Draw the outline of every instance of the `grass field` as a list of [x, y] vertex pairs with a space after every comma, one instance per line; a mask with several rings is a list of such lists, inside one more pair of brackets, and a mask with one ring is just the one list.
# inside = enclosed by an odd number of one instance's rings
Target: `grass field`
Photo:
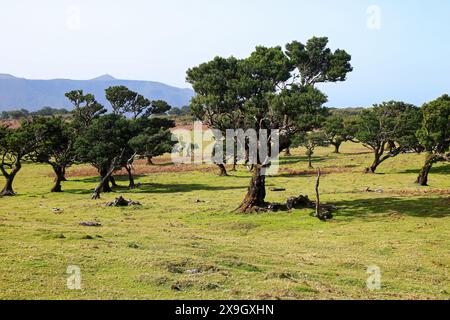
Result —
[[[354, 299], [450, 299], [450, 168], [448, 164], [437, 164], [430, 175], [429, 188], [413, 184], [425, 155], [405, 154], [381, 164], [377, 175], [363, 175], [362, 170], [373, 158], [361, 145], [344, 144], [341, 155], [331, 154], [332, 148], [318, 148], [314, 164], [325, 172], [321, 182], [322, 200], [337, 205], [339, 209], [333, 221], [322, 222], [311, 216], [312, 210], [296, 210], [291, 213], [274, 213], [243, 215], [232, 213], [244, 196], [250, 175], [243, 167], [229, 177], [219, 177], [209, 170], [163, 170], [170, 165], [159, 163], [153, 172], [137, 177], [140, 188], [129, 192], [125, 176], [117, 178], [123, 187], [97, 201], [90, 200], [91, 193], [97, 182], [97, 177], [81, 175], [90, 172], [86, 167], [75, 167], [69, 170], [69, 181], [63, 184], [63, 194], [51, 194], [52, 176], [51, 167], [26, 163], [15, 181], [16, 197], [0, 198], [0, 299]], [[266, 179], [268, 187], [285, 187], [285, 192], [268, 192], [267, 201], [285, 201], [287, 197], [301, 194], [314, 195], [315, 176], [308, 171], [303, 149], [297, 149], [292, 157], [282, 159], [280, 175]], [[69, 290], [66, 285], [67, 278], [66, 269], [71, 264], [81, 268], [82, 290]], [[381, 290], [370, 291], [366, 285], [367, 267], [377, 265], [382, 271]], [[111, 208], [103, 205], [119, 195], [141, 202], [143, 207]], [[79, 221], [98, 221], [102, 227], [81, 227]], [[54, 206], [64, 211], [58, 215], [51, 211]], [[383, 192], [366, 192], [367, 187], [371, 189]]]

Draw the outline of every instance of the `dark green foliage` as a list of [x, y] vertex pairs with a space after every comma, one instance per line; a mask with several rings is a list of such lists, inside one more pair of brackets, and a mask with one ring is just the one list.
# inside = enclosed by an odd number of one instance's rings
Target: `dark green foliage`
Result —
[[2, 112], [0, 118], [0, 119], [5, 120], [16, 120], [23, 119], [29, 117], [30, 114], [28, 110], [24, 109], [19, 109], [21, 110], [3, 111]]
[[64, 108], [56, 108], [48, 107], [44, 107], [41, 109], [30, 113], [30, 115], [35, 116], [59, 116], [66, 115], [70, 114], [70, 111]]
[[[343, 81], [351, 70], [350, 57], [345, 51], [337, 50], [333, 53], [327, 48], [328, 38], [311, 38], [306, 45], [294, 41], [286, 46], [286, 52], [280, 47], [257, 47], [248, 58], [242, 59], [217, 57], [211, 61], [200, 65], [187, 71], [187, 81], [192, 84], [196, 95], [192, 100], [191, 106], [192, 114], [212, 128], [223, 130], [236, 128], [247, 129], [280, 129], [280, 143], [281, 149], [289, 148], [291, 135], [318, 128], [327, 113], [323, 105], [327, 101], [327, 97], [313, 86], [317, 83]], [[255, 192], [255, 190], [263, 190], [265, 186], [261, 185], [250, 190], [240, 209], [242, 212], [252, 211], [255, 204], [263, 203], [265, 199], [256, 199], [254, 195], [264, 196], [264, 192]], [[265, 180], [253, 176], [251, 186]], [[259, 158], [259, 163], [265, 160]]]
[[131, 153], [128, 143], [132, 135], [132, 131], [130, 125], [130, 121], [121, 115], [113, 114], [108, 114], [93, 120], [90, 126], [79, 136], [75, 142], [75, 148], [80, 161], [86, 163], [90, 163], [100, 171], [107, 171], [114, 162], [116, 163], [116, 168], [120, 170], [120, 164], [126, 162]]
[[328, 101], [326, 95], [319, 90], [310, 85], [305, 86], [293, 86], [288, 89], [284, 89], [280, 94], [275, 96], [272, 101], [273, 114], [280, 129], [288, 131], [290, 136], [293, 136], [299, 134], [303, 134], [308, 131], [319, 128], [325, 120], [328, 114], [328, 110], [322, 106]]
[[166, 101], [160, 100], [151, 101], [136, 92], [132, 91], [124, 86], [116, 86], [114, 87], [110, 87], [105, 90], [106, 98], [110, 103], [115, 114], [130, 114], [135, 119], [141, 116], [146, 117], [157, 114], [164, 114], [172, 108]]
[[417, 136], [420, 142], [428, 152], [441, 153], [448, 151], [450, 144], [450, 95], [444, 95], [439, 98], [423, 105], [422, 110], [423, 119], [422, 120], [421, 126], [417, 132]]
[[427, 185], [428, 181], [428, 175], [434, 163], [441, 161], [450, 161], [450, 154], [449, 150], [450, 144], [450, 97], [446, 94], [433, 101], [427, 103], [422, 106], [422, 120], [421, 125], [416, 134], [419, 141], [428, 153], [426, 161], [416, 182], [422, 185]]
[[155, 157], [172, 151], [172, 149], [176, 142], [172, 141], [172, 135], [169, 128], [175, 127], [175, 123], [170, 120], [162, 118], [142, 118], [135, 121], [132, 126], [134, 131], [134, 136], [129, 141], [129, 145], [134, 151], [138, 155], [149, 158]]
[[168, 115], [173, 116], [187, 116], [192, 115], [191, 108], [190, 106], [184, 106], [180, 108], [174, 107], [172, 107], [167, 113]]
[[171, 111], [171, 107], [166, 101], [162, 100], [156, 100], [151, 102], [151, 108], [147, 110], [147, 116], [150, 115], [162, 115], [166, 114], [170, 109]]
[[182, 115], [182, 112], [180, 108], [174, 107], [172, 108], [168, 111], [168, 115], [173, 116], [178, 116]]
[[66, 169], [74, 163], [76, 159], [76, 155], [74, 147], [74, 141], [76, 136], [74, 127], [70, 123], [59, 117], [40, 117], [34, 119], [35, 123], [40, 125], [45, 131], [45, 135], [43, 140], [31, 154], [30, 156], [34, 161], [44, 163], [51, 165], [56, 175], [55, 184], [51, 191], [54, 192], [61, 192], [61, 182], [66, 180], [65, 175]]
[[333, 52], [327, 47], [328, 42], [328, 38], [324, 37], [312, 37], [305, 45], [297, 41], [294, 41], [286, 45], [286, 53], [293, 65], [298, 69], [302, 85], [313, 85], [317, 83], [330, 82], [345, 81], [347, 73], [351, 72], [353, 69], [350, 64], [351, 56], [343, 50], [338, 49]]
[[147, 99], [135, 92], [130, 90], [124, 86], [116, 86], [114, 87], [110, 87], [105, 90], [106, 98], [110, 103], [115, 114], [120, 114], [131, 113], [135, 119], [136, 118], [147, 110], [147, 109], [151, 104], [150, 100]]
[[191, 83], [197, 94], [191, 101], [190, 112], [197, 118], [202, 120], [207, 125], [212, 128], [223, 130], [232, 122], [233, 114], [238, 108], [237, 92], [236, 83], [238, 82], [237, 59], [233, 57], [226, 59], [217, 56], [214, 60], [200, 65], [187, 71], [187, 81]]
[[0, 119], [3, 120], [17, 120], [26, 118], [32, 116], [46, 116], [63, 115], [67, 115], [71, 113], [67, 109], [61, 108], [43, 107], [42, 109], [32, 112], [27, 111], [29, 110], [24, 109], [8, 111], [2, 111], [0, 115]]
[[[98, 198], [101, 191], [106, 192], [112, 191], [109, 185], [113, 172], [122, 168], [127, 170], [130, 182], [130, 188], [134, 188], [133, 170], [132, 166], [136, 155], [150, 157], [157, 156], [171, 150], [172, 143], [169, 128], [175, 126], [174, 121], [151, 116], [167, 112], [171, 107], [163, 100], [151, 101], [123, 86], [117, 87], [111, 87], [106, 90], [106, 95], [113, 108], [113, 113], [104, 115], [97, 114], [83, 130], [79, 132], [75, 145], [75, 149], [79, 161], [91, 164], [98, 169], [101, 177], [101, 182], [94, 194], [93, 198]], [[132, 119], [126, 118], [124, 114], [132, 114]]]
[[101, 104], [97, 102], [92, 94], [88, 94], [84, 95], [83, 90], [76, 90], [66, 93], [65, 95], [70, 101], [74, 107], [72, 111], [73, 117], [73, 124], [76, 131], [80, 132], [86, 129], [90, 125], [93, 120], [106, 113], [107, 111]]
[[328, 117], [323, 125], [322, 130], [326, 137], [329, 143], [335, 147], [335, 153], [339, 153], [339, 149], [342, 143], [348, 141], [353, 140], [355, 136], [356, 132], [356, 126], [354, 122], [355, 121], [347, 120], [339, 116], [333, 115]]
[[41, 124], [30, 119], [22, 120], [19, 128], [15, 129], [9, 128], [5, 126], [0, 126], [0, 170], [6, 180], [6, 184], [0, 194], [0, 196], [10, 196], [15, 195], [13, 188], [13, 182], [15, 177], [22, 167], [22, 160], [36, 150], [45, 137], [45, 127], [41, 125]]
[[361, 113], [365, 108], [361, 107], [348, 107], [346, 108], [329, 108], [329, 110], [330, 114], [338, 116], [343, 118], [346, 120], [350, 118], [351, 119], [352, 119], [356, 116], [360, 115]]
[[355, 137], [365, 145], [365, 146], [373, 151], [375, 159], [371, 167], [367, 168], [366, 172], [374, 173], [379, 165], [386, 160], [408, 150], [413, 150], [419, 145], [415, 134], [419, 125], [421, 117], [419, 109], [413, 105], [402, 102], [391, 101], [376, 105], [370, 109], [364, 110], [358, 118], [356, 124], [357, 131]]

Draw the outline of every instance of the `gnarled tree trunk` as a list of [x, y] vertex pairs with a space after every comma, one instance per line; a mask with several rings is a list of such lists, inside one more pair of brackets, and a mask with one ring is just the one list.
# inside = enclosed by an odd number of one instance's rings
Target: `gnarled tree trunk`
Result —
[[17, 161], [13, 168], [11, 172], [9, 173], [2, 167], [0, 167], [3, 175], [6, 179], [6, 181], [5, 185], [3, 189], [0, 193], [0, 196], [12, 196], [16, 195], [16, 194], [13, 189], [13, 182], [15, 177], [20, 170], [21, 169], [21, 165], [20, 161]]
[[285, 156], [288, 157], [292, 155], [290, 149], [290, 147], [286, 148], [285, 152]]
[[61, 185], [62, 181], [66, 181], [65, 174], [65, 167], [64, 167], [57, 165], [52, 165], [54, 171], [56, 176], [55, 179], [55, 183], [51, 190], [51, 192], [57, 193], [62, 192], [62, 188]]
[[376, 172], [377, 167], [381, 164], [380, 155], [378, 152], [374, 152], [375, 156], [375, 158], [371, 166], [365, 169], [365, 173], [367, 173], [372, 174]]
[[332, 153], [338, 154], [340, 153], [340, 149], [341, 143], [338, 143], [336, 142], [331, 144], [334, 146], [334, 152]]
[[125, 168], [128, 174], [129, 182], [129, 187], [130, 189], [134, 189], [135, 187], [135, 183], [132, 171], [132, 167], [130, 165], [126, 165], [128, 166], [125, 166]]
[[228, 176], [228, 174], [226, 168], [224, 164], [217, 164], [218, 168], [219, 166], [220, 171], [219, 176]]
[[265, 187], [265, 175], [263, 175], [263, 169], [261, 165], [257, 165], [253, 175], [251, 179], [250, 184], [248, 188], [248, 191], [243, 201], [240, 206], [235, 210], [242, 213], [247, 213], [252, 212], [255, 208], [260, 207], [264, 207], [265, 203], [265, 198], [266, 194]]
[[109, 170], [103, 169], [100, 170], [101, 179], [99, 185], [96, 187], [92, 196], [92, 199], [99, 199], [102, 192], [107, 193], [112, 192], [112, 190], [109, 184], [113, 170], [114, 169]]
[[100, 193], [103, 192], [107, 193], [112, 192], [112, 190], [109, 184], [110, 180], [111, 180], [112, 174], [116, 168], [118, 160], [122, 158], [123, 154], [124, 154], [125, 148], [123, 148], [121, 152], [120, 156], [114, 158], [111, 163], [108, 169], [106, 168], [101, 168], [100, 170], [101, 180], [98, 186], [96, 187], [92, 196], [92, 199], [99, 199], [100, 197]]
[[418, 177], [416, 181], [416, 183], [422, 186], [428, 186], [428, 176], [430, 171], [432, 167], [432, 164], [430, 163], [426, 163], [423, 168], [422, 168]]
[[112, 175], [112, 171], [110, 172], [107, 170], [102, 170], [101, 173], [101, 191], [107, 193], [112, 192], [112, 189], [109, 183], [111, 181]]
[[313, 169], [312, 160], [312, 156], [310, 153], [308, 156], [308, 167], [309, 169]]
[[66, 174], [66, 168], [67, 167], [63, 166], [62, 171], [62, 176], [61, 180], [62, 179], [61, 181], [67, 181]]
[[385, 154], [386, 146], [386, 142], [376, 149], [373, 149], [375, 157], [373, 164], [368, 168], [365, 169], [365, 173], [375, 173], [375, 172], [379, 165], [388, 159], [391, 158], [395, 157], [405, 150], [404, 149], [401, 145], [397, 147], [394, 143], [389, 143], [389, 145], [388, 145], [390, 149], [389, 153]]
[[432, 154], [428, 154], [424, 165], [420, 172], [420, 173], [416, 181], [416, 183], [422, 186], [427, 186], [428, 184], [428, 176], [432, 168], [433, 164], [440, 160], [440, 157]]

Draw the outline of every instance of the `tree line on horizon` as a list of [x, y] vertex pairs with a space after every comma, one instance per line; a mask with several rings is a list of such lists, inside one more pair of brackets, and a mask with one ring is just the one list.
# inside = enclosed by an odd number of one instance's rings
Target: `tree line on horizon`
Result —
[[26, 109], [22, 108], [14, 110], [8, 110], [0, 112], [0, 120], [19, 120], [30, 117], [35, 116], [59, 116], [68, 115], [72, 112], [64, 108], [56, 108], [47, 106], [35, 111], [30, 111]]
[[[0, 113], [0, 120], [20, 120], [31, 117], [36, 116], [70, 116], [72, 112], [64, 108], [56, 108], [47, 106], [35, 111], [30, 111], [26, 109], [22, 108], [13, 110], [5, 110]], [[176, 107], [172, 107], [160, 115], [166, 115], [176, 117], [182, 116], [186, 116], [190, 115], [190, 106], [184, 106], [180, 108]]]

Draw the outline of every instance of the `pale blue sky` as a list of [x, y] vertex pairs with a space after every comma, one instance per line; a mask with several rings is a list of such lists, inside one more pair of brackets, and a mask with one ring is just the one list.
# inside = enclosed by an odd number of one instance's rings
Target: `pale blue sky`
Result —
[[[331, 48], [342, 48], [352, 54], [354, 70], [347, 82], [324, 87], [324, 91], [329, 95], [329, 106], [364, 106], [390, 99], [399, 99], [419, 104], [450, 91], [450, 2], [445, 0], [339, 0], [276, 0], [151, 0], [147, 1], [129, 0], [61, 0], [17, 1], [0, 0], [0, 73], [10, 73], [17, 76], [38, 79], [60, 78], [87, 79], [106, 73], [111, 74], [117, 78], [159, 81], [186, 88], [185, 70], [218, 55], [244, 57], [257, 45], [282, 45], [293, 40], [305, 41], [312, 36], [329, 36]], [[372, 5], [376, 5], [381, 11], [380, 29], [369, 28], [367, 22], [373, 16], [366, 11]]]

